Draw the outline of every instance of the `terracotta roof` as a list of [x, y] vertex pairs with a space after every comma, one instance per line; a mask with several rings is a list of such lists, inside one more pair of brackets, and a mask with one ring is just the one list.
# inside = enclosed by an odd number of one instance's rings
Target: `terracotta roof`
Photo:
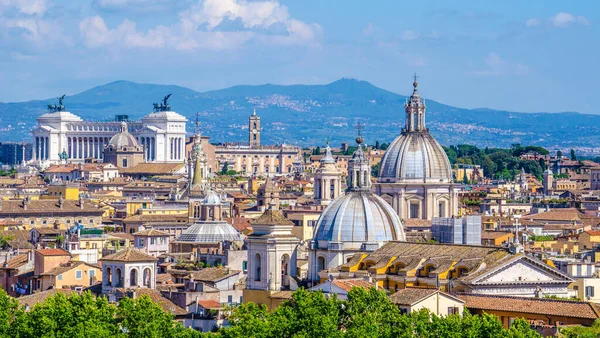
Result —
[[134, 239], [133, 235], [126, 233], [110, 233], [107, 235], [112, 236], [114, 236], [115, 237], [129, 240], [133, 240]]
[[[170, 313], [174, 315], [179, 316], [185, 315], [189, 312], [177, 305], [167, 298], [162, 295], [159, 291], [153, 289], [141, 288], [137, 288], [132, 290], [136, 293], [136, 298], [142, 296], [148, 296], [152, 301], [156, 303], [166, 312]], [[121, 292], [125, 293], [128, 290], [121, 289]]]
[[42, 273], [42, 275], [48, 275], [57, 276], [61, 274], [71, 270], [82, 265], [86, 265], [94, 268], [98, 268], [97, 266], [93, 266], [82, 261], [72, 261], [65, 263], [53, 268], [50, 270], [46, 272]]
[[14, 257], [9, 260], [5, 263], [5, 265], [0, 266], [0, 268], [5, 269], [17, 269], [22, 266], [26, 264], [28, 261], [28, 254], [22, 254]]
[[565, 221], [571, 221], [575, 220], [577, 221], [581, 220], [581, 213], [577, 209], [573, 208], [566, 208], [562, 209], [552, 209], [549, 211], [536, 214], [532, 214], [524, 216], [523, 219], [536, 220]]
[[510, 232], [506, 231], [482, 231], [481, 235], [481, 239], [483, 240], [488, 239], [495, 239], [503, 237], [509, 235], [507, 236], [515, 235]]
[[574, 318], [596, 319], [600, 317], [600, 305], [594, 303], [564, 300], [550, 299], [544, 299], [517, 297], [477, 295], [469, 294], [457, 294], [456, 296], [466, 301], [465, 306], [470, 309], [477, 309], [487, 311], [495, 311], [515, 312], [546, 315], [560, 316]]
[[23, 201], [17, 200], [11, 200], [3, 201], [0, 210], [0, 215], [16, 214], [20, 215], [33, 214], [42, 214], [50, 216], [53, 215], [79, 213], [93, 214], [99, 216], [104, 212], [96, 204], [89, 202], [85, 202], [83, 208], [81, 208], [79, 202], [74, 200], [63, 200], [63, 204], [62, 209], [59, 205], [58, 200], [47, 199], [45, 200], [32, 200], [28, 202], [26, 210], [23, 206]]
[[189, 219], [188, 216], [179, 215], [157, 214], [148, 214], [144, 215], [133, 215], [123, 219], [123, 222], [136, 222], [134, 221], [145, 222], [188, 222]]
[[8, 240], [8, 245], [13, 248], [24, 249], [33, 249], [33, 246], [30, 242], [29, 244], [30, 234], [29, 230], [3, 230], [5, 231], [0, 231], [0, 235], [6, 238], [10, 235], [11, 240]]
[[141, 163], [132, 167], [119, 169], [122, 174], [140, 174], [163, 175], [171, 174], [182, 168], [181, 167], [185, 165], [182, 163]]
[[339, 279], [333, 281], [332, 284], [346, 291], [350, 291], [353, 287], [365, 288], [369, 288], [374, 287], [374, 284], [363, 279], [353, 280], [343, 280]]
[[70, 256], [70, 255], [67, 251], [60, 249], [40, 249], [35, 251], [38, 253], [39, 253], [44, 256]]
[[132, 237], [138, 236], [147, 237], [151, 237], [170, 236], [170, 234], [160, 231], [152, 229], [147, 229], [149, 230], [145, 230], [137, 232], [132, 234], [134, 236]]
[[214, 300], [198, 300], [198, 305], [206, 309], [223, 309], [223, 307], [221, 304]]
[[589, 231], [585, 231], [585, 233], [589, 234], [591, 236], [600, 236], [600, 230], [587, 230]]
[[389, 297], [392, 303], [399, 305], [412, 305], [440, 291], [436, 289], [418, 288], [406, 288], [400, 290], [393, 294]]
[[255, 219], [250, 222], [251, 225], [257, 224], [258, 225], [294, 225], [294, 223], [288, 219], [284, 217], [280, 210], [272, 210], [270, 209], [265, 211], [262, 215]]
[[130, 248], [125, 248], [127, 249], [122, 250], [110, 255], [104, 257], [99, 260], [104, 261], [112, 261], [133, 262], [144, 262], [155, 261], [159, 260], [155, 257], [134, 249]]
[[27, 306], [30, 308], [39, 303], [43, 303], [48, 298], [60, 293], [68, 297], [73, 294], [78, 292], [68, 289], [51, 289], [29, 295], [24, 296], [17, 298], [17, 300], [20, 306]]
[[291, 300], [292, 298], [293, 291], [280, 291], [272, 294], [269, 298], [274, 299], [282, 299]]
[[407, 219], [403, 220], [403, 223], [406, 228], [417, 227], [430, 227], [432, 226], [432, 222], [431, 220], [419, 219]]
[[172, 283], [172, 275], [168, 273], [160, 273], [156, 275], [156, 282], [165, 284]]
[[228, 218], [225, 220], [229, 223], [238, 231], [241, 232], [249, 228], [251, 229], [250, 221], [251, 220], [245, 217], [241, 217], [237, 216], [239, 217]]
[[36, 231], [40, 234], [43, 235], [47, 235], [54, 234], [59, 235], [66, 232], [65, 230], [51, 228], [49, 227], [43, 227], [39, 228], [35, 228], [30, 231]]
[[205, 268], [198, 271], [195, 271], [190, 274], [191, 279], [198, 281], [213, 282], [217, 282], [228, 277], [241, 273], [239, 270], [232, 270], [225, 268], [211, 267], [209, 268]]

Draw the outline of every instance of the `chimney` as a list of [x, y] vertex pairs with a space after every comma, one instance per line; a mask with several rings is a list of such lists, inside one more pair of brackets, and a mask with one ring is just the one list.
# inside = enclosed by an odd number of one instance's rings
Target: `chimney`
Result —
[[80, 209], [83, 209], [84, 207], [84, 201], [82, 197], [79, 197], [79, 205]]
[[27, 197], [25, 197], [22, 202], [23, 208], [23, 210], [27, 210], [27, 209], [29, 202], [29, 198]]

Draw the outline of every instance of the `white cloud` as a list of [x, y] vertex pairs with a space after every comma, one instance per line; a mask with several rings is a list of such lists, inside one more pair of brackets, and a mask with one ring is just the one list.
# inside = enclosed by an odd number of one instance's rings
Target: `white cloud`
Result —
[[529, 67], [523, 64], [519, 63], [515, 63], [509, 62], [500, 57], [497, 53], [492, 52], [487, 55], [488, 56], [484, 59], [485, 69], [470, 71], [467, 73], [474, 76], [487, 77], [515, 76], [526, 76], [529, 72]]
[[0, 0], [0, 13], [5, 9], [12, 8], [16, 8], [20, 13], [28, 15], [40, 15], [44, 14], [47, 9], [47, 5], [45, 0]]
[[[305, 45], [314, 43], [321, 34], [321, 27], [316, 24], [308, 24], [291, 17], [286, 6], [282, 5], [275, 1], [257, 1], [251, 2], [244, 0], [204, 0], [179, 13], [180, 21], [171, 27], [159, 26], [144, 32], [139, 32], [134, 22], [126, 20], [114, 29], [108, 28], [100, 16], [89, 17], [82, 20], [79, 26], [81, 34], [85, 44], [90, 47], [116, 44], [128, 47], [139, 47], [189, 49], [207, 48], [212, 49], [227, 49], [237, 47], [251, 40], [267, 43], [290, 45], [294, 44]], [[237, 26], [236, 30], [219, 29], [222, 24], [229, 25], [233, 22]], [[144, 0], [104, 0], [113, 2], [130, 1], [146, 1]]]
[[410, 30], [405, 30], [401, 35], [401, 40], [407, 41], [417, 39], [418, 37], [418, 36], [414, 31]]
[[526, 21], [526, 26], [528, 27], [532, 27], [537, 26], [542, 22], [538, 19], [535, 18], [531, 18]]
[[581, 16], [576, 16], [569, 13], [561, 12], [554, 16], [549, 18], [549, 22], [554, 26], [564, 28], [562, 27], [567, 27], [575, 23], [583, 25], [589, 25], [589, 21], [585, 17]]

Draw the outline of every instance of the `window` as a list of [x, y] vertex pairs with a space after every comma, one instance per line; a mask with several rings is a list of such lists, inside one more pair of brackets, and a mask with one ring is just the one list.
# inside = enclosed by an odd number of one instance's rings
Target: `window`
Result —
[[247, 271], [247, 261], [243, 261], [242, 264], [242, 269], [244, 272]]
[[122, 161], [122, 167], [126, 168], [127, 166], [127, 160], [125, 157]]
[[459, 308], [457, 307], [448, 307], [448, 315], [457, 314], [459, 314]]
[[255, 276], [254, 280], [257, 281], [261, 281], [261, 258], [260, 254], [257, 253], [255, 256]]
[[87, 271], [89, 272], [88, 273], [90, 277], [94, 277], [95, 275], [95, 270], [91, 269]]
[[417, 202], [411, 202], [410, 205], [410, 218], [419, 218], [419, 203]]
[[582, 276], [582, 267], [581, 265], [577, 265], [577, 275], [578, 277]]
[[594, 297], [594, 287], [592, 286], [586, 286], [585, 289], [585, 297], [588, 298]]
[[60, 274], [57, 276], [57, 280], [61, 281], [63, 278], [62, 279], [62, 274]]
[[228, 295], [228, 302], [230, 305], [233, 301], [233, 296], [232, 295]]
[[81, 279], [82, 277], [82, 271], [80, 270], [76, 270], [76, 279]]
[[93, 219], [89, 219], [89, 223], [90, 225], [94, 224], [94, 220]]
[[445, 203], [443, 202], [439, 202], [438, 207], [438, 216], [441, 217], [445, 217]]

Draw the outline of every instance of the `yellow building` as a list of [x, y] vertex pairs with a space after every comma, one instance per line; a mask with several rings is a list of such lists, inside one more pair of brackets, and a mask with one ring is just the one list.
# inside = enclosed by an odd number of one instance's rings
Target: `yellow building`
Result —
[[80, 261], [69, 261], [58, 266], [46, 272], [41, 274], [41, 289], [46, 290], [52, 288], [58, 289], [80, 287], [82, 288], [91, 286], [97, 282], [102, 280], [102, 270], [99, 266], [93, 265]]
[[42, 198], [57, 199], [62, 196], [63, 199], [68, 200], [73, 200], [75, 201], [79, 199], [79, 186], [75, 184], [65, 183], [63, 184], [49, 185], [47, 189], [47, 195], [42, 195]]

